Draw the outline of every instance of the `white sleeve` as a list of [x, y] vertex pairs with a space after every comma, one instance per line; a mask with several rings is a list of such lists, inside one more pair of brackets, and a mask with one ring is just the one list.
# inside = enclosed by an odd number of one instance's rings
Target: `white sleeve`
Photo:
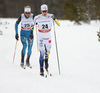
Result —
[[38, 22], [38, 16], [35, 16], [34, 20], [34, 24], [37, 24]]

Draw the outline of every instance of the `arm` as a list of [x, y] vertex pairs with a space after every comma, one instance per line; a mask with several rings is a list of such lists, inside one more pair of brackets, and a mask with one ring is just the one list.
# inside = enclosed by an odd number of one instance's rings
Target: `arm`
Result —
[[15, 23], [15, 33], [18, 34], [18, 25], [19, 24]]
[[16, 22], [15, 25], [15, 33], [18, 34], [18, 24], [19, 24], [21, 20], [21, 15]]
[[35, 16], [33, 13], [33, 20]]
[[[34, 24], [31, 25], [30, 37], [29, 35], [30, 42], [33, 40], [34, 36], [33, 36]], [[33, 21], [35, 16], [33, 13]]]
[[56, 19], [54, 15], [53, 14], [52, 18], [56, 23], [59, 27], [60, 26], [60, 22]]
[[38, 21], [38, 16], [35, 16], [34, 19], [34, 25], [37, 25], [38, 24], [37, 19]]
[[31, 28], [29, 39], [32, 40], [33, 40], [34, 36], [33, 35], [34, 25], [32, 25]]
[[19, 24], [21, 20], [21, 15], [16, 22], [15, 25], [15, 32], [16, 34], [15, 37], [17, 41], [19, 39], [18, 32], [18, 24]]
[[[35, 24], [32, 24], [31, 27], [31, 33], [29, 33], [33, 35], [34, 25]], [[35, 16], [33, 13], [33, 21]]]
[[31, 26], [31, 30], [29, 38], [29, 39], [31, 43], [34, 37], [33, 32], [34, 26]]

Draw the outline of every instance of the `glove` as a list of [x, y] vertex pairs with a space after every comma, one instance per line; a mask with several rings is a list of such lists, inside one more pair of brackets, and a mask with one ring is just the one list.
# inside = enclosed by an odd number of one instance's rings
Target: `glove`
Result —
[[54, 21], [56, 19], [54, 15], [50, 17], [53, 19]]
[[16, 41], [17, 40], [19, 40], [19, 35], [17, 33], [15, 36]]
[[32, 40], [34, 36], [32, 35], [34, 34], [30, 34], [29, 39]]

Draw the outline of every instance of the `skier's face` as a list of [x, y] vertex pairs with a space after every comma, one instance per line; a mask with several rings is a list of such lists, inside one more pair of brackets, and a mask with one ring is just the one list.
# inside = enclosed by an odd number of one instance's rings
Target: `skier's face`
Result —
[[25, 16], [28, 17], [30, 16], [30, 12], [25, 12]]
[[46, 10], [47, 11], [42, 11], [42, 15], [45, 16], [46, 16], [48, 11]]

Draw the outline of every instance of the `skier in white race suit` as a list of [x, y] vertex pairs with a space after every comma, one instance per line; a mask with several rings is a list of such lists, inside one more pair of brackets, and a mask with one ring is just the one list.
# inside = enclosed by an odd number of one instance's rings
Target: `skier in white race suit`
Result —
[[50, 33], [52, 26], [53, 19], [54, 21], [55, 19], [57, 24], [57, 21], [54, 16], [53, 14], [47, 13], [48, 11], [48, 6], [46, 4], [42, 4], [44, 5], [41, 5], [41, 13], [43, 14], [40, 14], [36, 16], [35, 15], [34, 21], [37, 26], [38, 30], [37, 37], [38, 41], [37, 39], [38, 44], [38, 48], [40, 52], [40, 56], [39, 60], [40, 66], [40, 75], [43, 76], [44, 76], [44, 68], [43, 70], [44, 63], [45, 61], [45, 68], [47, 72], [48, 70], [48, 65], [49, 67], [48, 62], [48, 60], [50, 52], [51, 44], [51, 34]]

